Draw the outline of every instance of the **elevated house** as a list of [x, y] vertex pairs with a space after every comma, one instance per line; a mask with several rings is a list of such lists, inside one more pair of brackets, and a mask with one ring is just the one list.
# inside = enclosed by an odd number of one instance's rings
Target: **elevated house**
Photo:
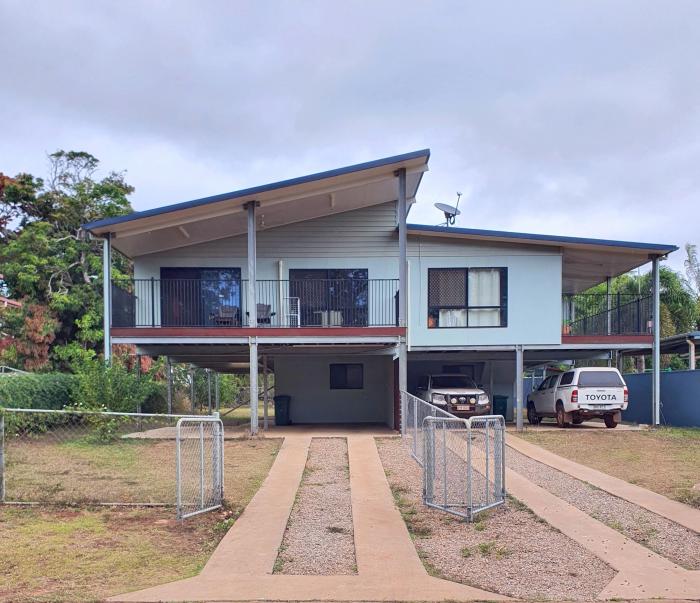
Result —
[[[113, 248], [134, 261], [134, 279], [105, 286], [107, 355], [112, 343], [136, 344], [143, 352], [223, 372], [249, 370], [253, 384], [262, 363], [274, 372], [277, 393], [292, 396], [291, 417], [295, 423], [382, 423], [397, 429], [400, 424], [399, 391], [413, 391], [421, 374], [451, 371], [469, 373], [493, 395], [508, 396], [507, 418], [522, 404], [522, 368], [558, 360], [595, 357], [614, 351], [629, 353], [651, 350], [654, 342], [654, 298], [658, 308], [658, 277], [654, 296], [581, 296], [588, 288], [650, 262], [658, 275], [658, 261], [676, 249], [673, 245], [642, 243], [410, 224], [407, 219], [429, 161], [428, 149], [316, 174], [89, 223], [84, 228], [105, 241], [105, 265], [108, 269]], [[251, 430], [258, 430], [255, 413]]]

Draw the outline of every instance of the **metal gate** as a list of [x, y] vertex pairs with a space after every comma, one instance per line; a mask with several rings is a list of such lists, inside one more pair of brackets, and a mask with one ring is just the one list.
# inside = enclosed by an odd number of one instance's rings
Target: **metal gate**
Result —
[[468, 419], [437, 417], [426, 417], [423, 422], [423, 495], [425, 504], [471, 520], [479, 512], [504, 503], [506, 494], [504, 457], [505, 453], [505, 423], [502, 415], [474, 417]]
[[223, 476], [224, 451], [223, 422], [217, 417], [189, 417], [178, 420], [176, 428], [177, 498], [177, 518], [183, 519], [221, 507], [223, 502], [224, 483]]

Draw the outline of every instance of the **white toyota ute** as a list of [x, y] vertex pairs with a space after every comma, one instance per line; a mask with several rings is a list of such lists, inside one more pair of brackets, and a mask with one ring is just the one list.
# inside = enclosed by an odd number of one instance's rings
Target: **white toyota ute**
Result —
[[541, 383], [539, 387], [527, 396], [527, 415], [529, 423], [535, 425], [540, 423], [543, 417], [555, 417], [559, 427], [567, 427], [570, 423], [579, 424], [589, 418], [602, 418], [607, 428], [615, 428], [621, 419], [621, 412], [628, 407], [628, 387], [617, 368], [597, 367], [586, 367], [574, 369], [559, 375], [550, 376]]

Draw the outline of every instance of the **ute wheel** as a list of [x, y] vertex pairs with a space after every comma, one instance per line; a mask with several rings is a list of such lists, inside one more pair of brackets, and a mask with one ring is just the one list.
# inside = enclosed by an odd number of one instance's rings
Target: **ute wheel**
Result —
[[536, 413], [534, 405], [535, 404], [529, 403], [527, 409], [527, 416], [528, 422], [532, 425], [539, 425], [542, 419]]
[[561, 428], [565, 428], [569, 426], [569, 422], [566, 419], [566, 414], [564, 410], [562, 402], [557, 402], [556, 409], [556, 420], [557, 426]]
[[573, 417], [572, 423], [575, 425], [579, 425], [583, 423], [584, 421], [584, 419], [579, 417], [575, 417], [574, 419]]
[[615, 428], [618, 424], [618, 423], [613, 415], [605, 415], [604, 417], [604, 421], [606, 428], [610, 428], [611, 429]]

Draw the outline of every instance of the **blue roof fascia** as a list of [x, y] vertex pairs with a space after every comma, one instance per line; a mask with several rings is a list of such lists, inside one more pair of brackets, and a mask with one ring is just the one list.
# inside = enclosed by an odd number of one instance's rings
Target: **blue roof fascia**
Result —
[[576, 237], [501, 231], [425, 225], [421, 224], [408, 224], [407, 229], [413, 231], [420, 232], [443, 233], [470, 236], [517, 239], [517, 240], [590, 245], [639, 249], [668, 253], [678, 250], [677, 246], [669, 244], [659, 244]]
[[84, 224], [83, 229], [89, 230], [167, 213], [211, 204], [221, 201], [239, 198], [308, 183], [370, 169], [372, 169], [424, 157], [427, 164], [430, 156], [430, 149], [423, 149], [414, 152], [388, 157], [353, 165], [254, 187], [178, 203], [111, 218], [107, 218]]

